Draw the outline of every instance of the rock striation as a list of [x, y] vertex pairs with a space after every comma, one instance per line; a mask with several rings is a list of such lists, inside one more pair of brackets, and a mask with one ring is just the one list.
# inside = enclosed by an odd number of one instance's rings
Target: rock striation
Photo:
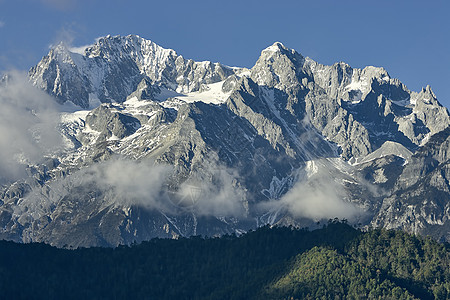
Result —
[[60, 246], [112, 246], [161, 237], [237, 233], [266, 224], [313, 226], [318, 221], [339, 217], [364, 226], [380, 226], [431, 235], [438, 239], [449, 240], [449, 185], [448, 181], [449, 115], [428, 86], [418, 93], [411, 91], [397, 79], [391, 78], [384, 68], [372, 67], [357, 70], [342, 62], [327, 67], [277, 42], [262, 51], [260, 57], [251, 69], [230, 67], [210, 62], [194, 62], [139, 36], [105, 36], [79, 54], [62, 44], [56, 45], [29, 73], [30, 82], [54, 97], [63, 105], [71, 104], [78, 107], [75, 112], [61, 113], [59, 128], [66, 141], [64, 149], [48, 158], [47, 162], [28, 165], [30, 177], [5, 185], [0, 191], [0, 237], [24, 242], [41, 241]]

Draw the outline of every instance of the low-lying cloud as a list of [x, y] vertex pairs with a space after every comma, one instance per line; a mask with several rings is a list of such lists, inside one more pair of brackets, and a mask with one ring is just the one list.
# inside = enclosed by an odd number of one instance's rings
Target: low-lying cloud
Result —
[[297, 181], [289, 191], [279, 199], [261, 203], [260, 209], [272, 211], [285, 210], [294, 217], [308, 218], [314, 220], [330, 219], [331, 218], [348, 219], [350, 220], [363, 212], [351, 203], [344, 200], [349, 198], [346, 191], [342, 185], [336, 181], [332, 174], [325, 168], [318, 168], [315, 169], [313, 174], [299, 174]]
[[114, 158], [107, 161], [97, 163], [93, 165], [74, 171], [62, 178], [59, 178], [50, 182], [44, 187], [36, 187], [23, 201], [18, 209], [27, 211], [38, 217], [50, 214], [66, 197], [70, 198], [74, 196], [80, 201], [85, 200], [90, 197], [96, 201], [99, 206], [117, 206], [121, 207], [138, 206], [150, 209], [168, 210], [167, 200], [162, 193], [164, 190], [164, 185], [173, 167], [166, 165], [156, 164], [152, 161], [137, 161], [125, 159], [118, 159]]
[[96, 198], [100, 205], [124, 207], [136, 206], [151, 210], [157, 210], [172, 215], [179, 215], [189, 213], [194, 213], [199, 216], [234, 217], [239, 218], [245, 216], [246, 211], [243, 199], [245, 198], [243, 190], [237, 183], [237, 174], [231, 170], [224, 167], [210, 168], [203, 169], [203, 172], [194, 174], [182, 184], [169, 190], [168, 186], [172, 185], [171, 179], [174, 173], [174, 167], [170, 165], [158, 164], [151, 160], [143, 160], [139, 161], [119, 158], [113, 158], [107, 161], [101, 162], [73, 172], [73, 173], [50, 183], [44, 193], [38, 187], [27, 197], [24, 203], [28, 211], [37, 212], [38, 216], [50, 213], [66, 196], [78, 193], [83, 197], [90, 193]]
[[219, 165], [211, 164], [202, 170], [202, 172], [197, 174], [183, 183], [176, 194], [174, 199], [178, 201], [177, 205], [184, 207], [200, 215], [223, 217], [232, 217], [241, 218], [246, 215], [245, 193], [243, 188], [239, 184], [239, 177], [237, 171]]
[[[178, 186], [170, 181], [176, 173], [174, 166], [154, 163], [156, 162], [149, 160], [138, 161], [134, 160], [113, 158], [107, 161], [98, 163], [75, 172], [64, 179], [56, 180], [51, 186], [52, 193], [49, 194], [50, 203], [58, 202], [75, 189], [82, 186], [82, 190], [94, 189], [100, 192], [101, 197], [106, 205], [129, 206], [137, 206], [152, 210], [157, 210], [174, 215], [194, 213], [198, 216], [206, 216], [244, 218], [248, 217], [248, 207], [245, 189], [240, 186], [237, 172], [229, 168], [204, 161], [203, 167], [190, 175], [188, 179]], [[312, 175], [301, 169], [298, 175], [298, 181], [280, 198], [257, 204], [257, 210], [264, 213], [269, 212], [283, 211], [287, 212], [295, 218], [305, 218], [316, 220], [335, 218], [352, 220], [363, 213], [361, 209], [344, 199], [349, 198], [343, 185], [336, 181], [332, 174], [325, 169], [317, 168]], [[46, 202], [41, 198], [40, 204]]]
[[56, 151], [61, 144], [61, 136], [57, 130], [58, 118], [58, 114], [54, 100], [48, 95], [30, 85], [24, 75], [17, 72], [12, 72], [0, 85], [0, 183], [7, 181], [15, 180], [25, 175], [25, 165], [29, 163], [36, 163], [43, 159], [44, 156]]
[[97, 185], [108, 192], [107, 199], [118, 205], [135, 205], [150, 209], [155, 209], [171, 214], [182, 214], [188, 212], [192, 212], [198, 215], [225, 217], [241, 217], [246, 213], [243, 204], [244, 194], [243, 189], [238, 186], [237, 173], [230, 169], [205, 162], [201, 172], [194, 173], [184, 182], [173, 190], [169, 190], [168, 186], [173, 186], [171, 179], [175, 168], [170, 165], [157, 164], [151, 161], [118, 160], [113, 159], [93, 166], [89, 169], [92, 174], [92, 180], [95, 180]]
[[163, 210], [167, 209], [167, 204], [164, 200], [163, 189], [167, 179], [172, 170], [172, 166], [157, 164], [151, 161], [113, 160], [115, 159], [95, 165], [91, 168], [92, 180], [96, 181], [97, 185], [104, 189], [108, 194], [106, 198], [115, 203], [126, 206], [137, 205], [147, 208]]

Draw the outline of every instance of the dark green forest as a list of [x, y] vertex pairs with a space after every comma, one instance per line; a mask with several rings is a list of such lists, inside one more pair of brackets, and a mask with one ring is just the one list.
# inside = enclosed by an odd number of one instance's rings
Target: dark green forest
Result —
[[215, 238], [192, 237], [175, 240], [165, 239], [156, 239], [140, 244], [115, 248], [58, 249], [44, 244], [20, 244], [4, 241], [0, 241], [0, 299], [7, 299], [450, 299], [450, 248], [448, 244], [440, 244], [429, 238], [418, 237], [399, 231], [377, 229], [366, 232], [362, 232], [342, 222], [332, 221], [320, 229], [313, 230], [266, 226], [238, 237], [231, 235]]

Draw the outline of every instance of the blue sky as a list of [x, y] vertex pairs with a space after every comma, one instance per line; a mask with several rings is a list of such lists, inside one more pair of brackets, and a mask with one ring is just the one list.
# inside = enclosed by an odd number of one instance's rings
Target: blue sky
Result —
[[36, 64], [47, 52], [50, 45], [62, 40], [75, 46], [90, 44], [99, 36], [137, 34], [167, 48], [171, 48], [188, 59], [218, 61], [227, 65], [251, 67], [259, 56], [262, 49], [278, 41], [321, 63], [329, 64], [343, 60], [353, 67], [372, 65], [385, 67], [392, 77], [398, 78], [412, 90], [418, 91], [429, 83], [442, 104], [450, 108], [450, 5], [445, 1], [386, 0], [368, 1], [342, 1], [320, 0], [312, 1], [264, 0], [192, 1], [84, 0], [0, 0], [0, 71], [15, 69], [25, 70]]

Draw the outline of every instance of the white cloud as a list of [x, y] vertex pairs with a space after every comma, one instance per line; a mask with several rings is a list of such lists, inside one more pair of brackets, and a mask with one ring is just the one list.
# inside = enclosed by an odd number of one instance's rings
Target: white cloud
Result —
[[272, 211], [285, 210], [295, 217], [301, 217], [316, 220], [335, 218], [352, 220], [356, 216], [361, 215], [363, 211], [344, 199], [349, 199], [346, 191], [342, 185], [335, 181], [335, 179], [327, 169], [318, 167], [314, 170], [315, 174], [302, 174], [299, 179], [289, 191], [279, 199], [265, 202], [260, 205], [260, 209]]
[[66, 46], [69, 51], [83, 55], [84, 55], [84, 50], [89, 47], [93, 45], [93, 44], [78, 46], [74, 46], [74, 41], [80, 36], [79, 32], [84, 30], [75, 22], [67, 24], [59, 29], [56, 33], [51, 45], [50, 43], [49, 48], [51, 48], [61, 43], [62, 43]]
[[92, 180], [96, 181], [97, 185], [106, 191], [108, 195], [106, 198], [115, 203], [124, 206], [136, 205], [151, 209], [165, 210], [167, 206], [166, 199], [162, 194], [164, 185], [173, 167], [166, 165], [156, 164], [152, 161], [117, 160], [113, 159], [96, 165], [91, 168], [93, 172]]
[[155, 164], [153, 161], [137, 161], [113, 158], [107, 161], [97, 163], [73, 172], [65, 177], [53, 181], [46, 185], [44, 193], [41, 187], [35, 188], [23, 201], [20, 207], [16, 207], [18, 215], [25, 212], [20, 210], [25, 206], [28, 212], [39, 218], [42, 215], [51, 213], [55, 208], [55, 204], [59, 203], [69, 195], [82, 191], [82, 193], [95, 192], [97, 200], [101, 206], [109, 205], [121, 207], [138, 206], [148, 209], [155, 209], [165, 211], [169, 210], [167, 197], [163, 193], [166, 180], [168, 175], [172, 170], [171, 166]]
[[66, 26], [59, 29], [56, 33], [56, 35], [53, 41], [53, 44], [52, 44], [48, 47], [51, 48], [60, 43], [63, 43], [65, 46], [70, 47], [72, 46], [73, 42], [75, 39], [76, 34], [74, 28], [73, 30], [73, 26], [69, 25], [71, 26]]
[[[194, 213], [199, 216], [233, 217], [237, 218], [245, 217], [245, 210], [243, 204], [244, 195], [243, 190], [236, 185], [236, 174], [226, 168], [208, 168], [203, 172], [194, 176], [204, 176], [204, 180], [190, 179], [179, 187], [177, 192], [168, 192], [167, 184], [173, 184], [171, 177], [174, 173], [174, 166], [158, 164], [151, 160], [136, 161], [128, 159], [113, 158], [107, 161], [100, 162], [74, 172], [66, 177], [49, 183], [44, 192], [39, 188], [30, 193], [24, 200], [20, 207], [27, 207], [29, 213], [39, 217], [44, 214], [49, 214], [55, 208], [55, 204], [60, 202], [68, 195], [81, 191], [96, 191], [96, 199], [104, 202], [100, 204], [104, 207], [109, 205], [120, 207], [138, 206], [150, 210], [158, 210], [170, 215], [183, 215], [187, 213]], [[24, 213], [17, 208], [16, 214]]]
[[202, 169], [197, 172], [181, 185], [175, 198], [179, 206], [184, 207], [200, 215], [223, 217], [234, 217], [238, 218], [245, 217], [246, 213], [245, 194], [244, 190], [239, 184], [239, 177], [236, 171], [216, 164], [211, 162], [205, 161], [203, 164]]
[[138, 161], [123, 159], [113, 159], [92, 166], [82, 172], [85, 182], [95, 182], [97, 186], [106, 193], [106, 198], [114, 204], [125, 206], [137, 205], [149, 209], [160, 210], [170, 214], [176, 214], [188, 212], [194, 212], [198, 215], [225, 217], [242, 217], [245, 213], [243, 203], [244, 193], [237, 183], [237, 174], [228, 168], [217, 166], [206, 160], [200, 172], [195, 172], [189, 179], [179, 186], [176, 192], [168, 192], [167, 185], [171, 183], [171, 177], [174, 173], [174, 167], [170, 165], [157, 164], [150, 160]]
[[1, 28], [5, 26], [5, 22], [0, 20], [0, 28]]
[[74, 53], [81, 54], [79, 55], [84, 55], [85, 53], [86, 48], [92, 47], [95, 44], [90, 44], [88, 45], [80, 46], [72, 47], [74, 46], [70, 46], [69, 45], [68, 50]]
[[31, 86], [24, 75], [17, 72], [11, 72], [6, 83], [0, 83], [0, 183], [11, 180], [15, 180], [25, 175], [24, 163], [36, 163], [43, 159], [43, 156], [57, 150], [61, 143], [61, 137], [56, 128], [58, 120], [58, 115], [54, 100], [49, 96], [43, 92]]

